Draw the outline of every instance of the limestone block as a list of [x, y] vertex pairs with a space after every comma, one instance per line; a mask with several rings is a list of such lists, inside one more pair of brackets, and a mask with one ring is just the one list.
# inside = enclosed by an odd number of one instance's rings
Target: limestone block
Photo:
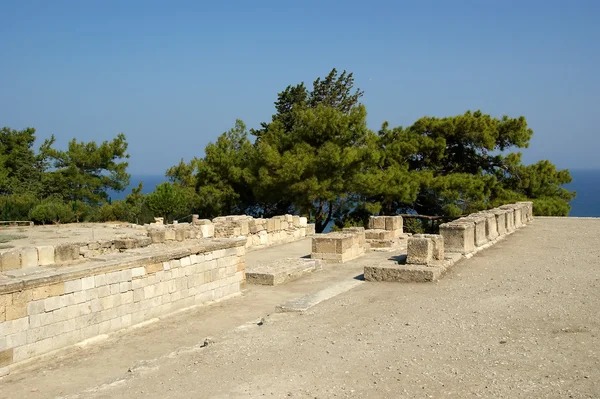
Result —
[[266, 232], [268, 231], [263, 230], [258, 233], [259, 241], [259, 245], [268, 245], [269, 243], [269, 234]]
[[514, 222], [515, 228], [519, 228], [523, 226], [522, 213], [522, 207], [518, 205], [517, 204], [514, 208]]
[[268, 219], [266, 219], [266, 229], [267, 233], [271, 233], [275, 231], [275, 220], [272, 218]]
[[440, 224], [439, 229], [440, 235], [443, 236], [445, 252], [450, 252], [464, 254], [469, 254], [475, 250], [474, 238], [475, 232], [475, 225], [471, 222], [461, 222], [455, 221], [450, 223]]
[[486, 219], [485, 220], [485, 227], [487, 240], [490, 241], [494, 240], [498, 237], [498, 233], [496, 215], [492, 212], [487, 211], [476, 214]]
[[227, 221], [227, 217], [223, 216], [219, 216], [221, 217], [215, 217], [212, 221], [213, 224], [223, 223]]
[[523, 207], [523, 212], [522, 210], [524, 223], [525, 223], [529, 222], [533, 220], [533, 202], [528, 201], [524, 201], [522, 202], [516, 202]]
[[460, 222], [472, 222], [474, 225], [474, 240], [475, 246], [479, 247], [480, 246], [485, 245], [488, 241], [486, 233], [486, 219], [476, 214], [473, 214], [466, 217], [459, 219]]
[[402, 234], [403, 230], [403, 220], [402, 216], [397, 215], [395, 216], [385, 216], [385, 230], [392, 231], [397, 231], [396, 235], [397, 234]]
[[496, 208], [492, 209], [487, 212], [490, 213], [494, 215], [496, 219], [496, 227], [498, 235], [498, 236], [502, 236], [506, 234], [506, 211]]
[[406, 262], [409, 264], [418, 264], [427, 265], [432, 261], [433, 257], [433, 241], [426, 237], [422, 236], [418, 236], [414, 235], [416, 236], [409, 237], [407, 245], [407, 258]]
[[281, 230], [287, 230], [289, 226], [289, 223], [286, 221], [281, 221]]
[[284, 215], [285, 219], [284, 220], [289, 223], [293, 223], [293, 217], [294, 219], [293, 215], [288, 214]]
[[172, 228], [167, 228], [169, 229], [165, 229], [165, 240], [168, 241], [174, 241], [176, 238], [176, 233], [174, 229]]
[[25, 247], [20, 249], [20, 258], [21, 268], [38, 267], [38, 260], [37, 249], [33, 247]]
[[202, 224], [204, 225], [200, 225], [200, 229], [202, 237], [203, 238], [209, 238], [214, 236], [215, 227], [214, 224]]
[[507, 233], [513, 232], [515, 230], [514, 215], [514, 209], [512, 205], [504, 205], [499, 208], [506, 211], [506, 229]]
[[297, 228], [300, 227], [300, 217], [296, 215], [295, 214], [292, 218], [292, 225]]
[[307, 227], [308, 225], [308, 221], [307, 217], [300, 217], [299, 220], [299, 226], [302, 227]]
[[365, 235], [366, 239], [371, 240], [391, 240], [395, 238], [394, 232], [383, 229], [370, 229], [365, 231]]
[[433, 255], [432, 255], [434, 260], [445, 260], [445, 253], [444, 240], [441, 235], [427, 234], [415, 235], [418, 236], [422, 236], [427, 238], [431, 240], [433, 245]]
[[21, 266], [20, 251], [13, 249], [2, 253], [0, 260], [1, 270], [4, 271], [19, 269]]
[[274, 222], [274, 231], [280, 231], [281, 229], [281, 218], [279, 217], [276, 217], [272, 218]]
[[241, 220], [240, 222], [239, 220], [240, 234], [238, 235], [247, 236], [249, 233], [249, 221], [247, 220]]
[[131, 238], [126, 238], [122, 239], [117, 239], [113, 240], [113, 244], [115, 247], [115, 249], [121, 250], [132, 249], [137, 247], [137, 244], [135, 239]]
[[38, 260], [38, 265], [43, 266], [54, 264], [54, 247], [49, 245], [45, 246], [40, 246], [36, 247]]
[[59, 264], [79, 259], [80, 248], [78, 244], [60, 244], [55, 247], [55, 263]]
[[305, 236], [312, 236], [316, 234], [315, 225], [316, 224], [308, 224], [306, 227], [306, 231]]
[[175, 229], [175, 240], [178, 241], [184, 241], [186, 237], [186, 231], [185, 227], [181, 226], [177, 226]]
[[370, 216], [368, 226], [369, 229], [375, 229], [386, 230], [386, 217], [384, 216]]

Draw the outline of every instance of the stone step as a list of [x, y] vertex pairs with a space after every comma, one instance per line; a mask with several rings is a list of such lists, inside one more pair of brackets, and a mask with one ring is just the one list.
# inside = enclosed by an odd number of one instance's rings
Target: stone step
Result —
[[279, 285], [299, 278], [305, 275], [322, 269], [322, 261], [318, 259], [302, 258], [285, 258], [268, 262], [264, 262], [254, 265], [247, 265], [246, 272], [246, 280], [249, 284], [272, 285]]

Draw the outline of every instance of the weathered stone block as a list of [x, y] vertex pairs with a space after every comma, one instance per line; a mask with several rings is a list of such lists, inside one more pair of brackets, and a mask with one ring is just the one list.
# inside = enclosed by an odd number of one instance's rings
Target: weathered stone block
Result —
[[153, 243], [163, 243], [166, 239], [166, 230], [164, 229], [159, 229], [161, 230], [155, 229], [153, 229], [148, 231], [148, 235]]
[[21, 268], [38, 267], [38, 260], [37, 249], [33, 247], [25, 247], [20, 249], [20, 254]]
[[514, 211], [514, 207], [511, 205], [504, 205], [499, 208], [506, 211], [506, 229], [507, 233], [513, 232], [515, 230]]
[[200, 226], [200, 230], [201, 232], [202, 238], [210, 238], [214, 236], [215, 227], [214, 224], [204, 224]]
[[7, 271], [21, 268], [20, 251], [15, 249], [14, 249], [5, 252], [1, 254], [0, 261], [0, 266], [2, 271]]
[[312, 236], [316, 234], [315, 225], [316, 224], [307, 224], [306, 227], [306, 231], [305, 236]]
[[60, 244], [55, 247], [55, 263], [59, 264], [79, 259], [80, 248], [78, 244]]
[[54, 264], [55, 259], [54, 252], [54, 247], [49, 245], [47, 246], [38, 246], [37, 249], [38, 262], [40, 266], [44, 266]]
[[281, 218], [277, 217], [273, 217], [275, 218], [272, 218], [274, 224], [273, 231], [280, 231], [281, 229]]
[[401, 234], [403, 231], [403, 220], [402, 216], [397, 215], [395, 216], [386, 216], [385, 219], [385, 229], [389, 231], [394, 231], [398, 232], [395, 234]]
[[498, 237], [498, 233], [496, 216], [493, 212], [485, 211], [486, 212], [481, 212], [477, 214], [485, 219], [485, 233], [488, 241], [493, 241]]
[[367, 229], [369, 230], [365, 230], [365, 238], [369, 240], [391, 240], [395, 238], [394, 232], [382, 229]]
[[370, 216], [368, 226], [369, 229], [375, 229], [386, 230], [386, 217], [384, 216]]
[[308, 225], [308, 221], [307, 217], [300, 217], [299, 219], [299, 223], [300, 227], [307, 227]]
[[444, 242], [445, 252], [453, 252], [463, 254], [469, 254], [475, 250], [474, 238], [475, 234], [475, 225], [471, 222], [462, 222], [454, 221], [454, 222], [442, 224], [439, 227], [440, 234], [443, 238]]
[[295, 228], [300, 227], [300, 217], [296, 215], [293, 215], [292, 219], [292, 223]]
[[433, 251], [432, 256], [434, 260], [440, 260], [440, 261], [445, 259], [445, 251], [444, 240], [441, 235], [431, 234], [420, 234], [415, 236], [419, 237], [421, 236], [427, 238], [431, 240], [433, 245]]
[[425, 236], [416, 235], [416, 236], [409, 237], [407, 245], [407, 257], [406, 264], [414, 264], [427, 265], [432, 261], [433, 257], [433, 241]]
[[474, 244], [478, 247], [486, 244], [488, 241], [486, 233], [486, 219], [476, 214], [474, 214], [457, 220], [460, 222], [473, 223], [474, 227]]

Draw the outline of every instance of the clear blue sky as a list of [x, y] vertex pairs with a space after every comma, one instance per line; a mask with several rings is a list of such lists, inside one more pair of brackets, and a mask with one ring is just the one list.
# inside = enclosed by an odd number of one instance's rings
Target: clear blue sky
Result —
[[376, 130], [385, 119], [393, 125], [407, 125], [423, 115], [448, 116], [476, 108], [494, 115], [526, 116], [535, 134], [524, 160], [528, 163], [547, 158], [561, 167], [600, 168], [598, 118], [600, 99], [600, 1], [484, 0], [458, 1], [222, 1], [53, 1], [0, 0], [0, 125], [15, 128], [36, 127], [40, 140], [54, 133], [61, 148], [72, 138], [102, 141], [124, 131], [129, 143], [131, 174], [163, 174], [168, 166], [203, 154], [204, 146], [233, 125], [237, 117], [253, 128], [271, 117], [276, 94], [288, 85], [326, 75], [333, 67], [353, 71], [369, 114], [369, 126]]

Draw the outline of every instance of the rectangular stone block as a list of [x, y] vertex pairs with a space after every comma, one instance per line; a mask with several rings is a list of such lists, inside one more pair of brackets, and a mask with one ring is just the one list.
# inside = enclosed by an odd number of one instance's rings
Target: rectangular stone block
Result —
[[37, 248], [38, 262], [40, 266], [52, 265], [55, 262], [54, 247], [49, 245], [47, 246], [38, 246]]
[[38, 258], [37, 249], [33, 247], [25, 247], [20, 249], [21, 267], [22, 268], [38, 267]]
[[504, 205], [506, 206], [501, 206], [500, 209], [502, 209], [506, 211], [506, 229], [507, 233], [512, 233], [515, 229], [515, 224], [514, 220], [515, 216], [513, 207], [509, 205]]
[[11, 348], [1, 351], [0, 352], [0, 367], [4, 367], [10, 365], [13, 361], [13, 348]]
[[386, 217], [384, 216], [370, 216], [368, 226], [369, 229], [375, 229], [386, 230]]
[[152, 229], [148, 231], [148, 235], [151, 240], [151, 242], [155, 244], [158, 243], [163, 243], [166, 239], [166, 232], [164, 228], [160, 229]]
[[60, 244], [55, 247], [55, 263], [59, 264], [79, 259], [80, 250], [80, 246], [77, 244]]
[[433, 257], [433, 241], [427, 237], [419, 235], [415, 235], [408, 238], [407, 247], [407, 257], [406, 264], [414, 264], [427, 265], [432, 261]]
[[316, 234], [315, 224], [308, 224], [306, 227], [305, 237], [306, 236], [312, 236]]
[[442, 224], [439, 227], [439, 231], [444, 241], [445, 252], [450, 252], [464, 254], [469, 254], [475, 250], [475, 225], [471, 222], [460, 222], [454, 221], [454, 222]]
[[307, 227], [308, 223], [308, 221], [307, 217], [300, 217], [299, 219], [299, 223], [300, 227]]
[[20, 251], [13, 249], [2, 253], [0, 260], [0, 266], [2, 271], [6, 271], [18, 269], [21, 267]]
[[485, 231], [486, 237], [488, 241], [493, 241], [498, 237], [498, 233], [496, 217], [494, 213], [488, 211], [482, 212], [476, 214], [486, 219], [485, 220]]
[[385, 230], [399, 232], [396, 234], [401, 234], [403, 231], [403, 220], [402, 216], [397, 215], [395, 216], [386, 216], [385, 219]]
[[395, 238], [394, 231], [392, 231], [381, 229], [367, 229], [369, 230], [365, 230], [365, 238], [368, 240], [391, 240]]
[[475, 246], [479, 247], [486, 244], [488, 241], [486, 233], [486, 219], [476, 214], [475, 214], [459, 219], [460, 222], [470, 222], [474, 224], [474, 240]]

